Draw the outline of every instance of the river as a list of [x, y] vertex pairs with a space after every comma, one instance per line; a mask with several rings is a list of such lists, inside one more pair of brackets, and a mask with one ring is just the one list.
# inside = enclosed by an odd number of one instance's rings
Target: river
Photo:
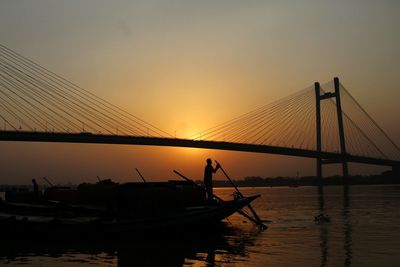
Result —
[[[112, 241], [108, 240], [92, 242], [87, 240], [79, 240], [57, 243], [44, 243], [39, 240], [14, 244], [2, 244], [0, 252], [0, 265], [63, 266], [242, 266], [398, 266], [400, 259], [400, 185], [377, 185], [375, 186], [352, 186], [347, 189], [341, 186], [326, 186], [321, 193], [316, 187], [280, 187], [240, 188], [244, 195], [262, 194], [260, 198], [253, 203], [253, 207], [261, 218], [267, 220], [268, 229], [264, 231], [259, 230], [238, 214], [231, 216], [223, 228], [210, 233], [194, 229], [192, 233], [166, 234], [134, 238], [121, 241]], [[231, 198], [232, 188], [217, 188], [214, 193], [226, 199]], [[331, 222], [315, 222], [314, 217], [321, 213], [328, 215]]]

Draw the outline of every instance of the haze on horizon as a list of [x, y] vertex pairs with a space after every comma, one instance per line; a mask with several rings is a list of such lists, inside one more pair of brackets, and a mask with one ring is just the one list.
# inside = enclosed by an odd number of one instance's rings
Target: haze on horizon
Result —
[[[400, 136], [398, 121], [400, 90], [400, 34], [398, 30], [400, 5], [398, 1], [222, 1], [124, 1], [88, 0], [54, 1], [48, 0], [26, 1], [6, 1], [0, 1], [0, 27], [1, 43], [101, 97], [178, 137], [188, 137], [255, 108], [286, 96], [311, 85], [316, 81], [325, 82], [337, 75], [352, 94], [397, 143]], [[29, 183], [30, 179], [46, 176], [58, 183], [96, 182], [97, 175], [103, 178], [112, 178], [117, 181], [140, 181], [134, 170], [137, 166], [149, 180], [178, 179], [171, 171], [175, 168], [196, 179], [202, 178], [205, 159], [209, 157], [219, 160], [234, 178], [249, 176], [290, 176], [315, 174], [315, 160], [279, 156], [208, 150], [135, 146], [23, 143], [0, 143], [0, 183]], [[350, 173], [378, 172], [386, 169], [367, 166], [351, 166]], [[337, 168], [330, 166], [325, 174], [336, 174]], [[223, 179], [219, 173], [216, 179]]]

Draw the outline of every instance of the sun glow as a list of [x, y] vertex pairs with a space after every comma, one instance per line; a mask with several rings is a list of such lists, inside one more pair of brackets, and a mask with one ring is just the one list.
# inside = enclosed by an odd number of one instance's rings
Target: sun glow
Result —
[[204, 149], [198, 148], [177, 148], [177, 152], [182, 155], [187, 156], [199, 156], [204, 153]]

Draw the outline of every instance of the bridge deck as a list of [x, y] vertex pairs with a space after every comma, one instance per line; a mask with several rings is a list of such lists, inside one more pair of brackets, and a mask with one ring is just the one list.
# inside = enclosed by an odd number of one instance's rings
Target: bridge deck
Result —
[[19, 141], [42, 142], [92, 143], [103, 144], [145, 145], [154, 146], [186, 147], [191, 148], [198, 148], [250, 152], [272, 154], [312, 158], [320, 158], [332, 162], [341, 162], [345, 159], [349, 162], [388, 166], [400, 166], [400, 161], [359, 156], [347, 154], [345, 157], [339, 153], [327, 152], [320, 152], [304, 149], [292, 148], [264, 145], [236, 143], [216, 141], [194, 140], [173, 138], [138, 136], [128, 136], [110, 135], [86, 133], [62, 133], [40, 132], [10, 131], [0, 131], [0, 141]]

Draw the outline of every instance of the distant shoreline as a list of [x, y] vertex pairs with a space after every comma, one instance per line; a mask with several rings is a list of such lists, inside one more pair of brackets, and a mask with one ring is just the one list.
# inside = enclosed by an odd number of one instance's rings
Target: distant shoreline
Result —
[[[315, 176], [293, 177], [276, 177], [272, 178], [252, 177], [247, 177], [241, 180], [234, 180], [235, 184], [239, 187], [264, 187], [287, 186], [291, 187], [306, 186], [315, 186], [322, 185], [326, 186], [339, 185], [369, 185], [400, 184], [400, 176], [388, 171], [389, 172], [384, 172], [378, 175], [359, 175], [351, 176], [344, 178], [341, 176], [331, 176], [322, 178], [322, 181]], [[217, 180], [213, 182], [214, 187], [230, 187], [231, 185], [229, 181], [223, 181]]]
[[[377, 185], [396, 184], [400, 184], [400, 176], [388, 171], [378, 175], [374, 175], [362, 176], [363, 175], [350, 176], [345, 179], [341, 176], [336, 176], [324, 177], [321, 182], [316, 176], [292, 177], [283, 177], [265, 178], [252, 176], [250, 177], [246, 177], [240, 180], [233, 180], [236, 186], [241, 187], [288, 187], [311, 186], [317, 186], [321, 184], [325, 186], [344, 185]], [[0, 192], [4, 192], [8, 190], [21, 190], [25, 191], [32, 190], [32, 184], [27, 185], [0, 185]], [[214, 180], [213, 185], [215, 188], [232, 187], [229, 181], [225, 180]], [[68, 184], [67, 186], [73, 188], [77, 186], [77, 185]], [[202, 180], [196, 180], [196, 183], [202, 184]], [[41, 186], [42, 189], [49, 187], [47, 186]], [[56, 185], [59, 186], [66, 186], [64, 185]]]

